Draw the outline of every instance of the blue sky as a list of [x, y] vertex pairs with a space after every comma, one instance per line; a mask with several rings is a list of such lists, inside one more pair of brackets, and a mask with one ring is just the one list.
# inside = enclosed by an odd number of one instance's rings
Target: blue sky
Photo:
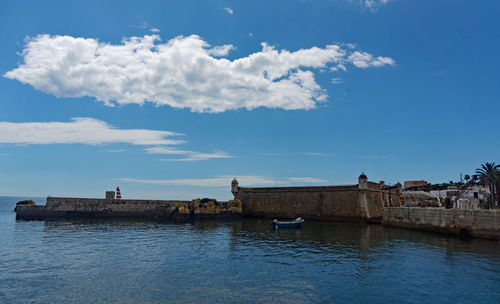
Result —
[[485, 161], [499, 161], [500, 135], [497, 118], [499, 113], [500, 63], [500, 4], [496, 1], [442, 1], [370, 0], [288, 1], [1, 1], [0, 6], [0, 171], [0, 195], [69, 196], [102, 197], [104, 192], [119, 185], [125, 198], [188, 199], [199, 197], [231, 198], [230, 181], [236, 175], [242, 186], [313, 185], [355, 183], [363, 170], [371, 180], [392, 183], [405, 180], [424, 179], [434, 183], [458, 179], [460, 173], [470, 174]]

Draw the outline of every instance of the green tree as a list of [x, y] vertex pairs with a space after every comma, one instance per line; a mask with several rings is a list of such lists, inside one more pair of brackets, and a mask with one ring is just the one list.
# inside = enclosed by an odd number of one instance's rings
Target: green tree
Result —
[[496, 203], [495, 196], [496, 198], [495, 191], [495, 186], [500, 176], [499, 172], [500, 168], [500, 165], [499, 165], [494, 162], [491, 163], [487, 162], [483, 164], [482, 163], [481, 167], [476, 169], [475, 172], [478, 176], [480, 180], [484, 183], [488, 185], [492, 199], [492, 203]]

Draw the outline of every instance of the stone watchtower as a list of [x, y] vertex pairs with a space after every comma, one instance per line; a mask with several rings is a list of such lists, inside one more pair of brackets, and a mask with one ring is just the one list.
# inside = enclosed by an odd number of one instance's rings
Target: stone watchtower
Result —
[[363, 171], [362, 173], [358, 178], [358, 202], [356, 208], [356, 210], [357, 216], [368, 219], [370, 218], [370, 216], [368, 208], [368, 202], [367, 197], [368, 183], [367, 176], [366, 176]]
[[368, 189], [368, 183], [367, 176], [366, 176], [363, 171], [362, 173], [358, 178], [359, 189]]
[[235, 177], [232, 181], [231, 186], [231, 192], [235, 197], [238, 192], [239, 185], [237, 180], [236, 179]]

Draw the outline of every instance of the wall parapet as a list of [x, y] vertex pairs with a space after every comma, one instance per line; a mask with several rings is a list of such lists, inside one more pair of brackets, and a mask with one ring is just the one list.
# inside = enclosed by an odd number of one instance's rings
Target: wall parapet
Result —
[[294, 187], [238, 187], [238, 192], [257, 193], [268, 193], [291, 192], [312, 192], [325, 191], [329, 192], [329, 191], [333, 192], [338, 191], [352, 191], [358, 189], [358, 185], [342, 185], [340, 186], [316, 186]]
[[133, 199], [114, 199], [90, 198], [56, 197], [46, 197], [46, 206], [51, 206], [49, 205], [55, 204], [77, 203], [84, 204], [88, 203], [89, 204], [93, 203], [102, 204], [118, 203], [133, 204], [166, 204], [178, 202], [188, 203], [192, 201], [182, 200], [155, 200]]

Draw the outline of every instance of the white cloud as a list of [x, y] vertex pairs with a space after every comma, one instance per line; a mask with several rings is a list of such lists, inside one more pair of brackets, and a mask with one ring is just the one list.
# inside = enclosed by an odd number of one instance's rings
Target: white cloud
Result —
[[149, 27], [150, 27], [147, 22], [143, 22], [142, 24], [138, 25], [130, 25], [130, 27], [134, 28], [145, 29]]
[[391, 65], [395, 62], [389, 57], [375, 57], [369, 53], [354, 51], [349, 47], [345, 49], [338, 45], [328, 45], [324, 48], [314, 47], [295, 51], [279, 50], [266, 43], [262, 43], [262, 50], [234, 60], [219, 57], [227, 55], [234, 47], [230, 44], [212, 47], [198, 36], [177, 37], [161, 44], [159, 35], [125, 38], [121, 44], [114, 45], [89, 38], [77, 38], [69, 36], [38, 35], [27, 40], [22, 55], [24, 63], [3, 75], [8, 78], [16, 79], [46, 93], [61, 97], [77, 97], [90, 96], [108, 105], [142, 104], [149, 101], [158, 106], [166, 105], [176, 108], [188, 108], [195, 112], [220, 112], [241, 108], [252, 109], [260, 107], [277, 108], [290, 110], [315, 108], [317, 103], [327, 100], [328, 95], [315, 81], [313, 70], [328, 67], [332, 70], [347, 70], [346, 65], [350, 63], [362, 68]]
[[175, 158], [161, 159], [164, 161], [170, 161], [185, 162], [206, 160], [213, 159], [217, 159], [234, 158], [234, 156], [229, 155], [222, 151], [218, 151], [211, 153], [203, 153], [192, 151], [184, 150], [180, 150], [173, 148], [167, 147], [157, 146], [155, 147], [149, 147], [144, 149], [147, 153], [151, 154], [174, 155], [183, 155], [187, 157], [183, 158]]
[[309, 156], [313, 156], [330, 157], [334, 155], [328, 153], [314, 152], [304, 152], [302, 153]]
[[231, 8], [227, 7], [225, 7], [224, 10], [228, 13], [232, 15], [234, 12]]
[[0, 143], [28, 145], [33, 144], [78, 144], [97, 145], [119, 143], [125, 143], [133, 145], [177, 145], [185, 142], [181, 140], [171, 139], [167, 137], [178, 136], [183, 134], [166, 131], [141, 129], [118, 129], [110, 125], [103, 121], [91, 118], [74, 118], [69, 122], [25, 122], [21, 123], [5, 122], [0, 122]]
[[[0, 143], [7, 144], [29, 145], [38, 144], [75, 144], [98, 145], [124, 143], [134, 145], [145, 146], [144, 151], [149, 154], [176, 155], [186, 156], [179, 159], [162, 159], [169, 161], [199, 161], [213, 159], [233, 158], [234, 157], [222, 151], [216, 151], [212, 153], [206, 153], [176, 149], [172, 146], [185, 143], [185, 141], [176, 139], [170, 139], [169, 137], [184, 135], [176, 132], [142, 129], [119, 129], [114, 127], [103, 121], [91, 118], [74, 118], [69, 122], [26, 122], [22, 123], [0, 122]], [[104, 150], [104, 152], [116, 153], [128, 151], [123, 149], [116, 149], [112, 150]]]
[[378, 7], [379, 7], [386, 4], [392, 0], [360, 0], [362, 7], [363, 7], [372, 11], [376, 11]]
[[186, 162], [199, 161], [213, 159], [219, 159], [234, 158], [234, 156], [229, 155], [222, 151], [211, 153], [202, 153], [190, 151], [191, 153], [186, 158], [174, 159], [162, 159], [163, 161], [167, 161]]
[[345, 65], [341, 63], [340, 63], [333, 67], [330, 67], [330, 71], [334, 72], [339, 71], [345, 71], [343, 72], [347, 71], [347, 69]]
[[133, 183], [149, 184], [161, 186], [186, 186], [209, 187], [229, 187], [233, 178], [237, 179], [240, 186], [248, 187], [249, 186], [270, 186], [288, 185], [291, 183], [326, 183], [329, 181], [310, 177], [298, 177], [282, 178], [282, 179], [270, 177], [258, 176], [215, 176], [217, 177], [205, 178], [196, 178], [174, 179], [148, 179], [126, 178], [113, 178], [115, 180]]
[[332, 84], [342, 84], [342, 79], [338, 77], [334, 78], [332, 78], [331, 81]]
[[174, 155], [185, 155], [190, 153], [192, 151], [180, 150], [174, 148], [161, 146], [156, 146], [154, 147], [148, 147], [144, 149], [147, 153], [152, 154]]
[[328, 181], [323, 179], [314, 178], [308, 177], [291, 177], [286, 179], [293, 182], [302, 183], [328, 183]]
[[146, 22], [141, 23], [143, 24], [137, 25], [131, 25], [129, 26], [133, 28], [144, 29], [149, 29], [150, 32], [155, 33], [159, 33], [160, 31], [159, 29], [151, 26]]
[[358, 68], [381, 67], [385, 65], [393, 65], [395, 64], [394, 60], [388, 57], [375, 57], [372, 55], [368, 53], [355, 51], [355, 52], [351, 54], [348, 58], [348, 60]]
[[220, 46], [216, 46], [208, 50], [208, 53], [211, 55], [218, 57], [224, 56], [228, 55], [229, 51], [230, 51], [236, 48], [232, 45], [224, 45]]

